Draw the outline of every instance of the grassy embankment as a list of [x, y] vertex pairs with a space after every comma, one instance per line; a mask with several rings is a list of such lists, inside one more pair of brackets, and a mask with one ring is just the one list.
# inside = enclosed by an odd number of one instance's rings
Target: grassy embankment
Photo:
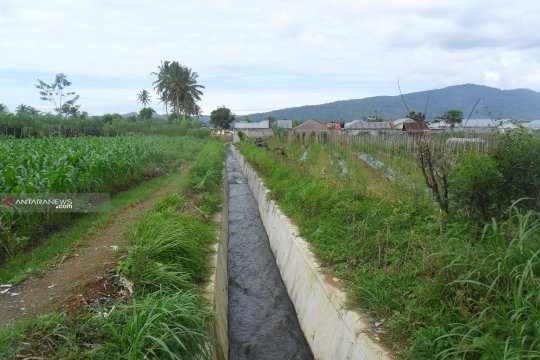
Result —
[[186, 358], [208, 358], [208, 344], [211, 340], [205, 329], [205, 322], [211, 317], [198, 285], [208, 276], [208, 257], [211, 250], [210, 245], [215, 239], [215, 224], [210, 222], [210, 216], [219, 210], [221, 199], [220, 188], [224, 155], [223, 143], [207, 142], [190, 172], [181, 182], [178, 192], [160, 200], [153, 211], [147, 213], [128, 231], [127, 236], [132, 245], [127, 255], [120, 261], [118, 271], [133, 282], [133, 297], [128, 304], [115, 303], [105, 304], [97, 311], [89, 310], [79, 315], [69, 315], [57, 313], [41, 317], [36, 320], [19, 323], [0, 330], [0, 357], [9, 358], [18, 355], [68, 359], [159, 358], [181, 359]]
[[356, 306], [365, 310], [380, 326], [381, 336], [401, 357], [413, 359], [450, 358], [525, 358], [540, 355], [540, 314], [538, 310], [540, 287], [537, 276], [540, 269], [540, 238], [538, 216], [532, 213], [521, 214], [512, 210], [504, 222], [489, 224], [483, 232], [476, 232], [458, 218], [442, 227], [439, 212], [428, 193], [383, 178], [381, 174], [356, 161], [346, 162], [351, 173], [344, 177], [329, 161], [334, 150], [324, 145], [311, 145], [307, 160], [316, 153], [317, 161], [298, 161], [304, 151], [298, 144], [290, 143], [287, 158], [259, 148], [246, 142], [238, 147], [263, 178], [284, 211], [298, 224], [301, 234], [310, 242], [321, 261], [343, 280]]

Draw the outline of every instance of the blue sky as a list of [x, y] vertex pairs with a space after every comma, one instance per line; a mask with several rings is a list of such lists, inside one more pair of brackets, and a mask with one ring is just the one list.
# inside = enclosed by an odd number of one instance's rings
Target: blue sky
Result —
[[[540, 2], [531, 1], [471, 0], [440, 1], [422, 0], [382, 0], [378, 2], [363, 0], [292, 0], [288, 1], [206, 0], [115, 1], [3, 0], [0, 4], [0, 102], [12, 109], [22, 103], [48, 111], [50, 106], [40, 100], [35, 85], [38, 78], [52, 82], [56, 73], [64, 72], [73, 83], [72, 89], [79, 94], [82, 108], [92, 114], [111, 112], [123, 113], [137, 110], [136, 95], [142, 88], [152, 92], [152, 74], [162, 60], [176, 60], [197, 72], [201, 83], [206, 89], [201, 105], [206, 115], [222, 104], [240, 114], [370, 96], [398, 94], [397, 76], [405, 93], [464, 83], [475, 83], [507, 89], [527, 87], [540, 92]], [[159, 111], [162, 106], [155, 102], [151, 105]]]

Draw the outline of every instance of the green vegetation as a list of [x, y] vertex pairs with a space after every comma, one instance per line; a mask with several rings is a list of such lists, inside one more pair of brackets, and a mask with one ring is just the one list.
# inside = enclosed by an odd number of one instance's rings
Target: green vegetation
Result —
[[[484, 231], [466, 218], [458, 216], [444, 217], [425, 186], [414, 159], [398, 150], [404, 163], [394, 168], [395, 173], [406, 169], [408, 175], [391, 180], [359, 159], [355, 150], [359, 144], [349, 140], [338, 142], [322, 137], [314, 137], [315, 145], [307, 137], [293, 138], [285, 145], [287, 156], [264, 150], [251, 143], [240, 143], [239, 149], [263, 178], [283, 210], [299, 227], [301, 235], [308, 239], [319, 259], [344, 281], [356, 306], [366, 310], [369, 316], [383, 324], [378, 329], [382, 338], [402, 357], [411, 359], [456, 358], [478, 359], [485, 358], [529, 358], [540, 355], [538, 324], [539, 285], [536, 275], [540, 269], [540, 237], [539, 214], [520, 204], [489, 223]], [[476, 173], [468, 166], [464, 156], [461, 182], [471, 174], [467, 181], [473, 181]], [[392, 157], [378, 152], [388, 150], [390, 146], [377, 148], [372, 153], [386, 159]], [[317, 151], [316, 161], [298, 161], [308, 148], [307, 160]], [[484, 169], [493, 169], [493, 160], [485, 160]], [[347, 174], [342, 172], [343, 163], [348, 168]], [[489, 193], [485, 195], [489, 200], [496, 195]], [[474, 190], [476, 185], [471, 182], [468, 189]], [[482, 186], [492, 186], [482, 180]], [[409, 145], [414, 152], [414, 142]]]
[[88, 136], [105, 136], [142, 135], [191, 136], [202, 138], [209, 136], [210, 131], [202, 126], [202, 123], [181, 117], [167, 120], [156, 118], [147, 118], [149, 110], [145, 110], [141, 116], [142, 119], [125, 119], [121, 114], [108, 114], [88, 118], [84, 117], [65, 119], [58, 116], [25, 112], [19, 112], [15, 114], [0, 112], [0, 134], [5, 137], [22, 138], [58, 136], [65, 137]]
[[76, 104], [79, 98], [79, 95], [72, 91], [68, 91], [67, 88], [73, 84], [67, 80], [67, 75], [60, 73], [56, 75], [54, 83], [47, 83], [39, 79], [36, 88], [38, 87], [41, 100], [49, 102], [54, 106], [54, 111], [60, 116], [64, 118], [73, 117], [78, 117], [82, 114], [79, 111], [80, 105]]
[[[176, 167], [181, 158], [178, 153], [186, 150], [186, 140], [168, 137], [121, 137], [117, 138], [55, 138], [12, 140], [5, 140], [0, 143], [0, 151], [2, 168], [0, 172], [0, 193], [79, 193], [116, 192], [123, 187], [129, 186], [145, 178], [161, 174], [164, 170]], [[1, 227], [0, 236], [0, 258], [4, 260], [23, 250], [28, 246], [35, 245], [45, 232], [69, 220], [68, 214], [50, 213], [19, 213], [10, 211], [6, 206], [6, 210], [0, 214]]]
[[119, 271], [134, 282], [134, 294], [130, 304], [112, 303], [104, 305], [98, 310], [75, 315], [53, 314], [42, 317], [34, 321], [14, 324], [0, 330], [0, 358], [12, 358], [17, 356], [71, 359], [107, 359], [116, 358], [139, 359], [143, 358], [166, 359], [208, 359], [211, 339], [205, 327], [205, 322], [212, 317], [198, 287], [208, 274], [208, 262], [209, 246], [215, 239], [214, 227], [203, 208], [212, 213], [219, 209], [221, 176], [223, 167], [224, 149], [223, 144], [216, 142], [207, 142], [186, 178], [181, 181], [179, 193], [160, 199], [155, 211], [145, 214], [127, 235], [132, 245], [127, 254], [120, 262]]
[[[14, 283], [23, 280], [33, 273], [41, 271], [48, 264], [70, 249], [75, 244], [84, 240], [85, 236], [91, 234], [98, 228], [105, 225], [119, 213], [124, 208], [147, 198], [154, 192], [165, 185], [174, 182], [178, 182], [184, 175], [179, 172], [175, 172], [170, 175], [151, 179], [143, 182], [134, 188], [120, 192], [111, 198], [109, 212], [92, 213], [84, 214], [74, 220], [69, 226], [53, 233], [40, 243], [33, 247], [31, 251], [22, 252], [6, 260], [4, 264], [0, 265], [0, 283]], [[185, 150], [184, 154], [191, 156], [195, 154]]]
[[452, 129], [457, 125], [462, 123], [463, 119], [463, 112], [460, 110], [448, 110], [441, 116], [436, 118], [439, 120], [443, 120], [448, 124], [450, 124]]
[[481, 154], [465, 154], [460, 159], [452, 171], [450, 187], [451, 189], [452, 213], [457, 214], [462, 213], [474, 220], [485, 222], [491, 218], [499, 216], [502, 206], [502, 200], [505, 196], [504, 178], [501, 173], [497, 170], [497, 164], [491, 157]]
[[500, 219], [511, 204], [519, 200], [517, 206], [521, 209], [540, 209], [540, 145], [540, 137], [536, 136], [531, 132], [521, 129], [501, 134], [492, 151], [487, 154], [467, 154], [458, 158], [456, 165], [450, 174], [452, 181], [449, 188], [454, 207], [452, 215], [464, 214], [474, 223], [484, 223], [491, 218]]
[[232, 123], [235, 119], [235, 117], [231, 110], [223, 106], [224, 107], [219, 107], [211, 112], [210, 123], [219, 128], [224, 129], [230, 129]]
[[141, 90], [137, 95], [137, 102], [141, 104], [143, 108], [148, 106], [149, 105], [151, 101], [151, 97], [148, 91], [146, 90]]
[[180, 64], [176, 61], [164, 61], [158, 68], [158, 72], [152, 73], [158, 77], [154, 82], [154, 88], [158, 94], [166, 109], [167, 110], [170, 105], [174, 114], [187, 117], [192, 116], [198, 117], [201, 113], [201, 109], [197, 103], [203, 94], [202, 90], [205, 86], [198, 84], [198, 74], [188, 67]]

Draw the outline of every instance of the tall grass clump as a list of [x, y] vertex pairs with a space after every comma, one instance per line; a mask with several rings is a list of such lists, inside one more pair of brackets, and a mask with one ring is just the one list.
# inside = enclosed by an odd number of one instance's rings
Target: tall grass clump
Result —
[[182, 291], [173, 293], [162, 291], [157, 291], [146, 296], [141, 299], [135, 299], [132, 304], [121, 309], [108, 318], [104, 319], [106, 330], [110, 335], [105, 343], [103, 352], [110, 355], [116, 354], [120, 357], [131, 360], [144, 359], [209, 359], [207, 344], [208, 340], [204, 324], [211, 314], [204, 309], [206, 305], [200, 296], [194, 291]]
[[128, 256], [121, 264], [121, 271], [134, 282], [135, 288], [143, 293], [155, 291], [162, 287], [174, 290], [190, 288], [191, 284], [201, 282], [207, 274], [207, 258], [210, 251], [210, 245], [214, 239], [213, 228], [191, 215], [170, 211], [145, 213], [137, 225], [128, 231], [127, 236], [133, 245]]
[[499, 224], [494, 220], [485, 227], [480, 243], [468, 247], [465, 251], [455, 254], [443, 271], [449, 279], [455, 278], [448, 284], [454, 294], [462, 294], [459, 305], [465, 315], [460, 322], [453, 323], [449, 332], [436, 340], [447, 341], [452, 345], [438, 354], [440, 358], [449, 359], [459, 358], [474, 359], [521, 359], [536, 358], [540, 356], [540, 283], [538, 275], [540, 271], [540, 229], [539, 214], [531, 211], [524, 213], [512, 206], [510, 219]]
[[90, 312], [73, 315], [62, 313], [55, 313], [42, 316], [34, 320], [16, 323], [0, 329], [0, 356], [4, 359], [18, 358], [83, 359], [101, 360], [118, 359], [209, 359], [208, 338], [204, 323], [212, 316], [205, 308], [206, 304], [200, 295], [193, 289], [174, 293], [163, 291], [157, 291], [142, 297], [136, 297], [131, 304], [118, 306], [110, 309], [102, 308], [96, 313]]

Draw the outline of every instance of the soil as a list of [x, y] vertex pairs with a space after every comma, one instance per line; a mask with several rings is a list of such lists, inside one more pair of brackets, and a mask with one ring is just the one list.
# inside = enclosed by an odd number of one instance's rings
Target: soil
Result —
[[118, 297], [119, 286], [114, 271], [116, 264], [116, 259], [122, 254], [127, 242], [123, 235], [128, 227], [136, 222], [139, 217], [144, 211], [152, 209], [160, 197], [174, 192], [178, 186], [177, 182], [172, 182], [155, 191], [151, 196], [120, 211], [112, 218], [110, 222], [91, 235], [87, 236], [82, 243], [74, 247], [40, 277], [30, 278], [13, 286], [7, 291], [1, 291], [8, 288], [0, 288], [0, 326], [16, 320], [30, 319], [39, 315], [55, 310], [65, 310], [71, 312], [75, 312], [109, 298]]

